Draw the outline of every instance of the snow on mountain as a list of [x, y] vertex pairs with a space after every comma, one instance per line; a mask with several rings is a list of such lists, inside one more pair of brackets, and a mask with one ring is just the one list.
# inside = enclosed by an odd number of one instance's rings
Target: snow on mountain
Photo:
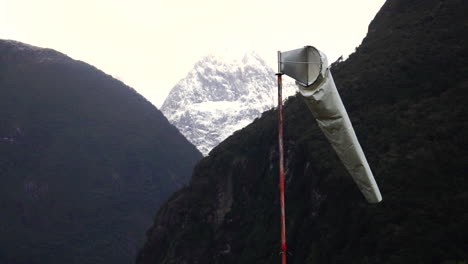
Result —
[[[275, 72], [254, 51], [246, 54], [241, 61], [229, 61], [213, 55], [206, 56], [196, 63], [193, 68], [184, 79], [180, 80], [170, 92], [162, 106], [161, 110], [171, 123], [175, 125], [187, 139], [193, 143], [204, 155], [208, 155], [209, 151], [234, 132], [244, 127], [250, 123], [263, 112], [277, 105], [277, 86]], [[286, 82], [283, 88], [283, 98], [295, 94], [295, 89], [292, 83]]]

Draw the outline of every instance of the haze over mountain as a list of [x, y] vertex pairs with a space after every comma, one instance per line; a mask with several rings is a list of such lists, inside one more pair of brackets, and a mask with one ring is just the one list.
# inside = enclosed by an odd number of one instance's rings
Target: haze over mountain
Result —
[[[196, 63], [193, 68], [170, 92], [160, 109], [169, 120], [173, 124], [206, 156], [210, 150], [233, 133], [249, 124], [263, 112], [270, 109], [277, 104], [277, 86], [275, 73], [256, 52], [248, 52], [241, 61], [231, 60], [213, 55], [206, 56]], [[287, 81], [284, 86], [284, 98], [295, 93], [295, 88]]]
[[[468, 201], [468, 182], [465, 175], [468, 170], [468, 63], [468, 2], [463, 0], [388, 0], [371, 23], [366, 37], [356, 51], [344, 62], [335, 65], [332, 69], [336, 83], [383, 195], [381, 204], [368, 204], [362, 196], [320, 131], [300, 96], [290, 99], [285, 106], [286, 201], [288, 249], [293, 253], [287, 258], [290, 264], [351, 263], [465, 263], [468, 259], [468, 216], [466, 208]], [[268, 111], [250, 125], [225, 140], [196, 166], [190, 185], [173, 195], [159, 211], [137, 260], [137, 264], [200, 263], [257, 263], [279, 263], [280, 246], [277, 162], [277, 112]]]
[[54, 50], [40, 48], [9, 40], [0, 40], [0, 263], [29, 264], [77, 263], [84, 264], [109, 263], [131, 263], [135, 257], [137, 248], [141, 246], [145, 231], [150, 224], [155, 210], [170, 194], [188, 181], [193, 166], [202, 156], [154, 106], [128, 86], [84, 62], [74, 60]]

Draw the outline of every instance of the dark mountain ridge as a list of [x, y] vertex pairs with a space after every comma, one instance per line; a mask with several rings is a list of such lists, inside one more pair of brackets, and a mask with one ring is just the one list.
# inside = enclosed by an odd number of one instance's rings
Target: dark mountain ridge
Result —
[[194, 165], [202, 156], [155, 107], [131, 88], [92, 66], [50, 49], [44, 49], [9, 40], [0, 40], [0, 181], [0, 263], [129, 263], [135, 257], [137, 248], [142, 245], [142, 237], [152, 220], [154, 211], [174, 191], [188, 181]]
[[[388, 0], [370, 24], [368, 34], [356, 51], [345, 62], [339, 63], [332, 69], [336, 83], [383, 195], [383, 203], [372, 205], [366, 202], [339, 161], [299, 96], [289, 99], [285, 106], [286, 188], [287, 238], [292, 255], [288, 257], [288, 263], [451, 263], [468, 260], [468, 213], [466, 207], [468, 200], [466, 173], [468, 169], [468, 81], [467, 77], [468, 31], [467, 2], [460, 0]], [[137, 260], [137, 264], [200, 263], [279, 263], [279, 213], [277, 179], [277, 112], [268, 110], [261, 118], [224, 141], [196, 166], [191, 183], [173, 196], [159, 211]]]

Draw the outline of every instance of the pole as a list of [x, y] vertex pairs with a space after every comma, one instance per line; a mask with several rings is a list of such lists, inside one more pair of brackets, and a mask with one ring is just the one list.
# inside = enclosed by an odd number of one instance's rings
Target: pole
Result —
[[284, 158], [283, 135], [283, 115], [282, 92], [282, 73], [277, 73], [278, 87], [278, 134], [279, 156], [279, 185], [280, 195], [281, 227], [281, 250], [280, 252], [282, 260], [281, 264], [286, 264], [287, 251], [286, 238], [285, 213], [285, 187], [284, 164]]

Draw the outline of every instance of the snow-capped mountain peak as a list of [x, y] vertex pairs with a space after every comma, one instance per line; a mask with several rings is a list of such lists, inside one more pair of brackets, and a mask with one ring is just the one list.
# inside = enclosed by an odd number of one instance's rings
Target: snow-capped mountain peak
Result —
[[[210, 150], [235, 131], [242, 128], [250, 123], [263, 112], [276, 105], [276, 81], [274, 72], [256, 52], [250, 52], [245, 54], [241, 61], [233, 60], [227, 60], [217, 55], [209, 55], [198, 61], [184, 79], [180, 80], [170, 92], [161, 108], [166, 117], [206, 156]], [[293, 87], [285, 90], [285, 95], [290, 95], [295, 92]]]
[[267, 65], [266, 63], [257, 52], [253, 51], [249, 51], [251, 52], [247, 52], [242, 59], [242, 64], [247, 65], [253, 67], [253, 66], [257, 66], [258, 69], [270, 69]]

